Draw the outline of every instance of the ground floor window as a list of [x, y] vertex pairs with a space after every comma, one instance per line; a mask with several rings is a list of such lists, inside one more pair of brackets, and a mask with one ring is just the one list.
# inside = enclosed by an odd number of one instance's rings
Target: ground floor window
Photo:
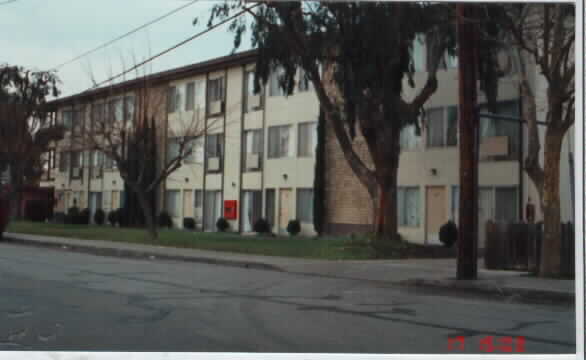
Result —
[[170, 216], [173, 217], [179, 217], [180, 215], [180, 191], [178, 190], [167, 190], [165, 198], [165, 209]]
[[398, 221], [400, 226], [409, 227], [419, 227], [421, 222], [420, 215], [420, 192], [418, 187], [398, 187], [397, 196]]
[[267, 189], [266, 192], [266, 201], [265, 199], [266, 205], [266, 218], [272, 229], [275, 224], [275, 213], [276, 209], [275, 194], [275, 189]]
[[299, 221], [303, 223], [313, 223], [313, 189], [297, 189], [297, 209], [296, 214]]
[[241, 213], [243, 225], [243, 232], [252, 232], [254, 224], [262, 215], [262, 191], [244, 191], [242, 200]]
[[221, 194], [221, 191], [206, 191], [204, 201], [204, 231], [216, 231], [216, 223], [219, 218], [222, 217]]

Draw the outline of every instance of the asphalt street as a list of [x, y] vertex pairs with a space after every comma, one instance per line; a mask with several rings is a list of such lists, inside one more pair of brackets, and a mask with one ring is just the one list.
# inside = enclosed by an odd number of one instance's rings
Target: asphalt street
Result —
[[[0, 245], [0, 350], [75, 351], [145, 351], [391, 353], [508, 353], [575, 353], [575, 316], [573, 307], [512, 303], [458, 294], [442, 295], [374, 282], [296, 275], [283, 272], [194, 263], [95, 256], [66, 251], [9, 244]], [[508, 339], [513, 341], [510, 348], [506, 347]]]

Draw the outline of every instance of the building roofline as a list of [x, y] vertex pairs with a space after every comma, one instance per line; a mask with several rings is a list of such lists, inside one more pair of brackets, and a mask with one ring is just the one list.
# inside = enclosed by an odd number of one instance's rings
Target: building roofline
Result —
[[50, 109], [54, 110], [60, 107], [88, 101], [98, 98], [113, 94], [118, 94], [135, 88], [144, 81], [149, 81], [153, 84], [158, 84], [186, 77], [224, 69], [227, 67], [244, 64], [255, 60], [258, 53], [258, 50], [253, 49], [225, 56], [215, 58], [201, 62], [159, 72], [134, 79], [125, 81], [112, 85], [108, 85], [50, 101], [46, 104]]

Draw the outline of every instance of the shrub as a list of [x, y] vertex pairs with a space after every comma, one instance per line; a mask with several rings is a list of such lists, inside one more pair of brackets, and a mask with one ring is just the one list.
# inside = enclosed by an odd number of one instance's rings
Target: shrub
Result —
[[59, 224], [65, 224], [66, 222], [66, 214], [62, 212], [56, 212], [53, 217], [53, 222]]
[[90, 211], [88, 208], [84, 208], [84, 209], [80, 211], [78, 215], [76, 217], [75, 223], [81, 225], [87, 225], [89, 224], [90, 216]]
[[457, 241], [458, 235], [458, 230], [456, 224], [451, 220], [441, 226], [439, 233], [439, 239], [444, 245], [444, 246], [449, 248], [453, 246], [453, 244]]
[[262, 218], [259, 218], [253, 225], [253, 231], [260, 234], [266, 234], [271, 232], [271, 227], [269, 223], [266, 219]]
[[159, 216], [158, 220], [160, 228], [161, 227], [173, 228], [173, 223], [171, 217], [166, 211], [162, 211]]
[[103, 225], [105, 220], [105, 212], [101, 209], [97, 209], [94, 215], [94, 223], [98, 225]]
[[79, 209], [77, 206], [73, 206], [68, 209], [67, 214], [65, 217], [65, 224], [76, 224], [77, 218], [77, 217], [79, 214]]
[[118, 216], [118, 211], [116, 210], [111, 210], [108, 214], [107, 218], [110, 225], [114, 226], [119, 223]]
[[294, 236], [298, 234], [301, 230], [301, 226], [299, 221], [297, 220], [290, 220], [287, 226], [287, 232], [292, 236]]
[[50, 207], [48, 201], [44, 200], [28, 200], [25, 204], [25, 208], [24, 210], [25, 214], [25, 218], [30, 221], [37, 222], [43, 222], [49, 218], [49, 211]]
[[195, 228], [195, 219], [193, 218], [184, 218], [183, 222], [183, 226], [185, 229], [194, 230]]
[[230, 226], [228, 222], [225, 218], [221, 217], [217, 220], [216, 225], [217, 229], [221, 232], [224, 232], [228, 230]]

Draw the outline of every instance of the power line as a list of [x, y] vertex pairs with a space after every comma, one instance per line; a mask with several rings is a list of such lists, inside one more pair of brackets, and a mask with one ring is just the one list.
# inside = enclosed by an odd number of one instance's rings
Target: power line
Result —
[[151, 57], [116, 75], [111, 77], [108, 79], [96, 84], [91, 88], [85, 91], [89, 91], [99, 87], [127, 74], [132, 71], [177, 48], [184, 45], [189, 42], [238, 17], [243, 15], [243, 14], [256, 7], [261, 5], [261, 3], [258, 3], [250, 7], [246, 8], [235, 14], [225, 19], [218, 23], [213, 25], [202, 31], [188, 38], [165, 50]]
[[[120, 40], [141, 30], [178, 12], [181, 10], [194, 4], [201, 0], [193, 0], [188, 3], [177, 8], [142, 25], [134, 29], [107, 42], [102, 44], [75, 57], [54, 67], [53, 70], [57, 70], [62, 67], [82, 58], [96, 51], [104, 48], [110, 45], [115, 42]], [[16, 0], [9, 0], [12, 1], [18, 1]]]
[[8, 1], [0, 2], [0, 5], [6, 5], [17, 1], [19, 0], [6, 0]]

